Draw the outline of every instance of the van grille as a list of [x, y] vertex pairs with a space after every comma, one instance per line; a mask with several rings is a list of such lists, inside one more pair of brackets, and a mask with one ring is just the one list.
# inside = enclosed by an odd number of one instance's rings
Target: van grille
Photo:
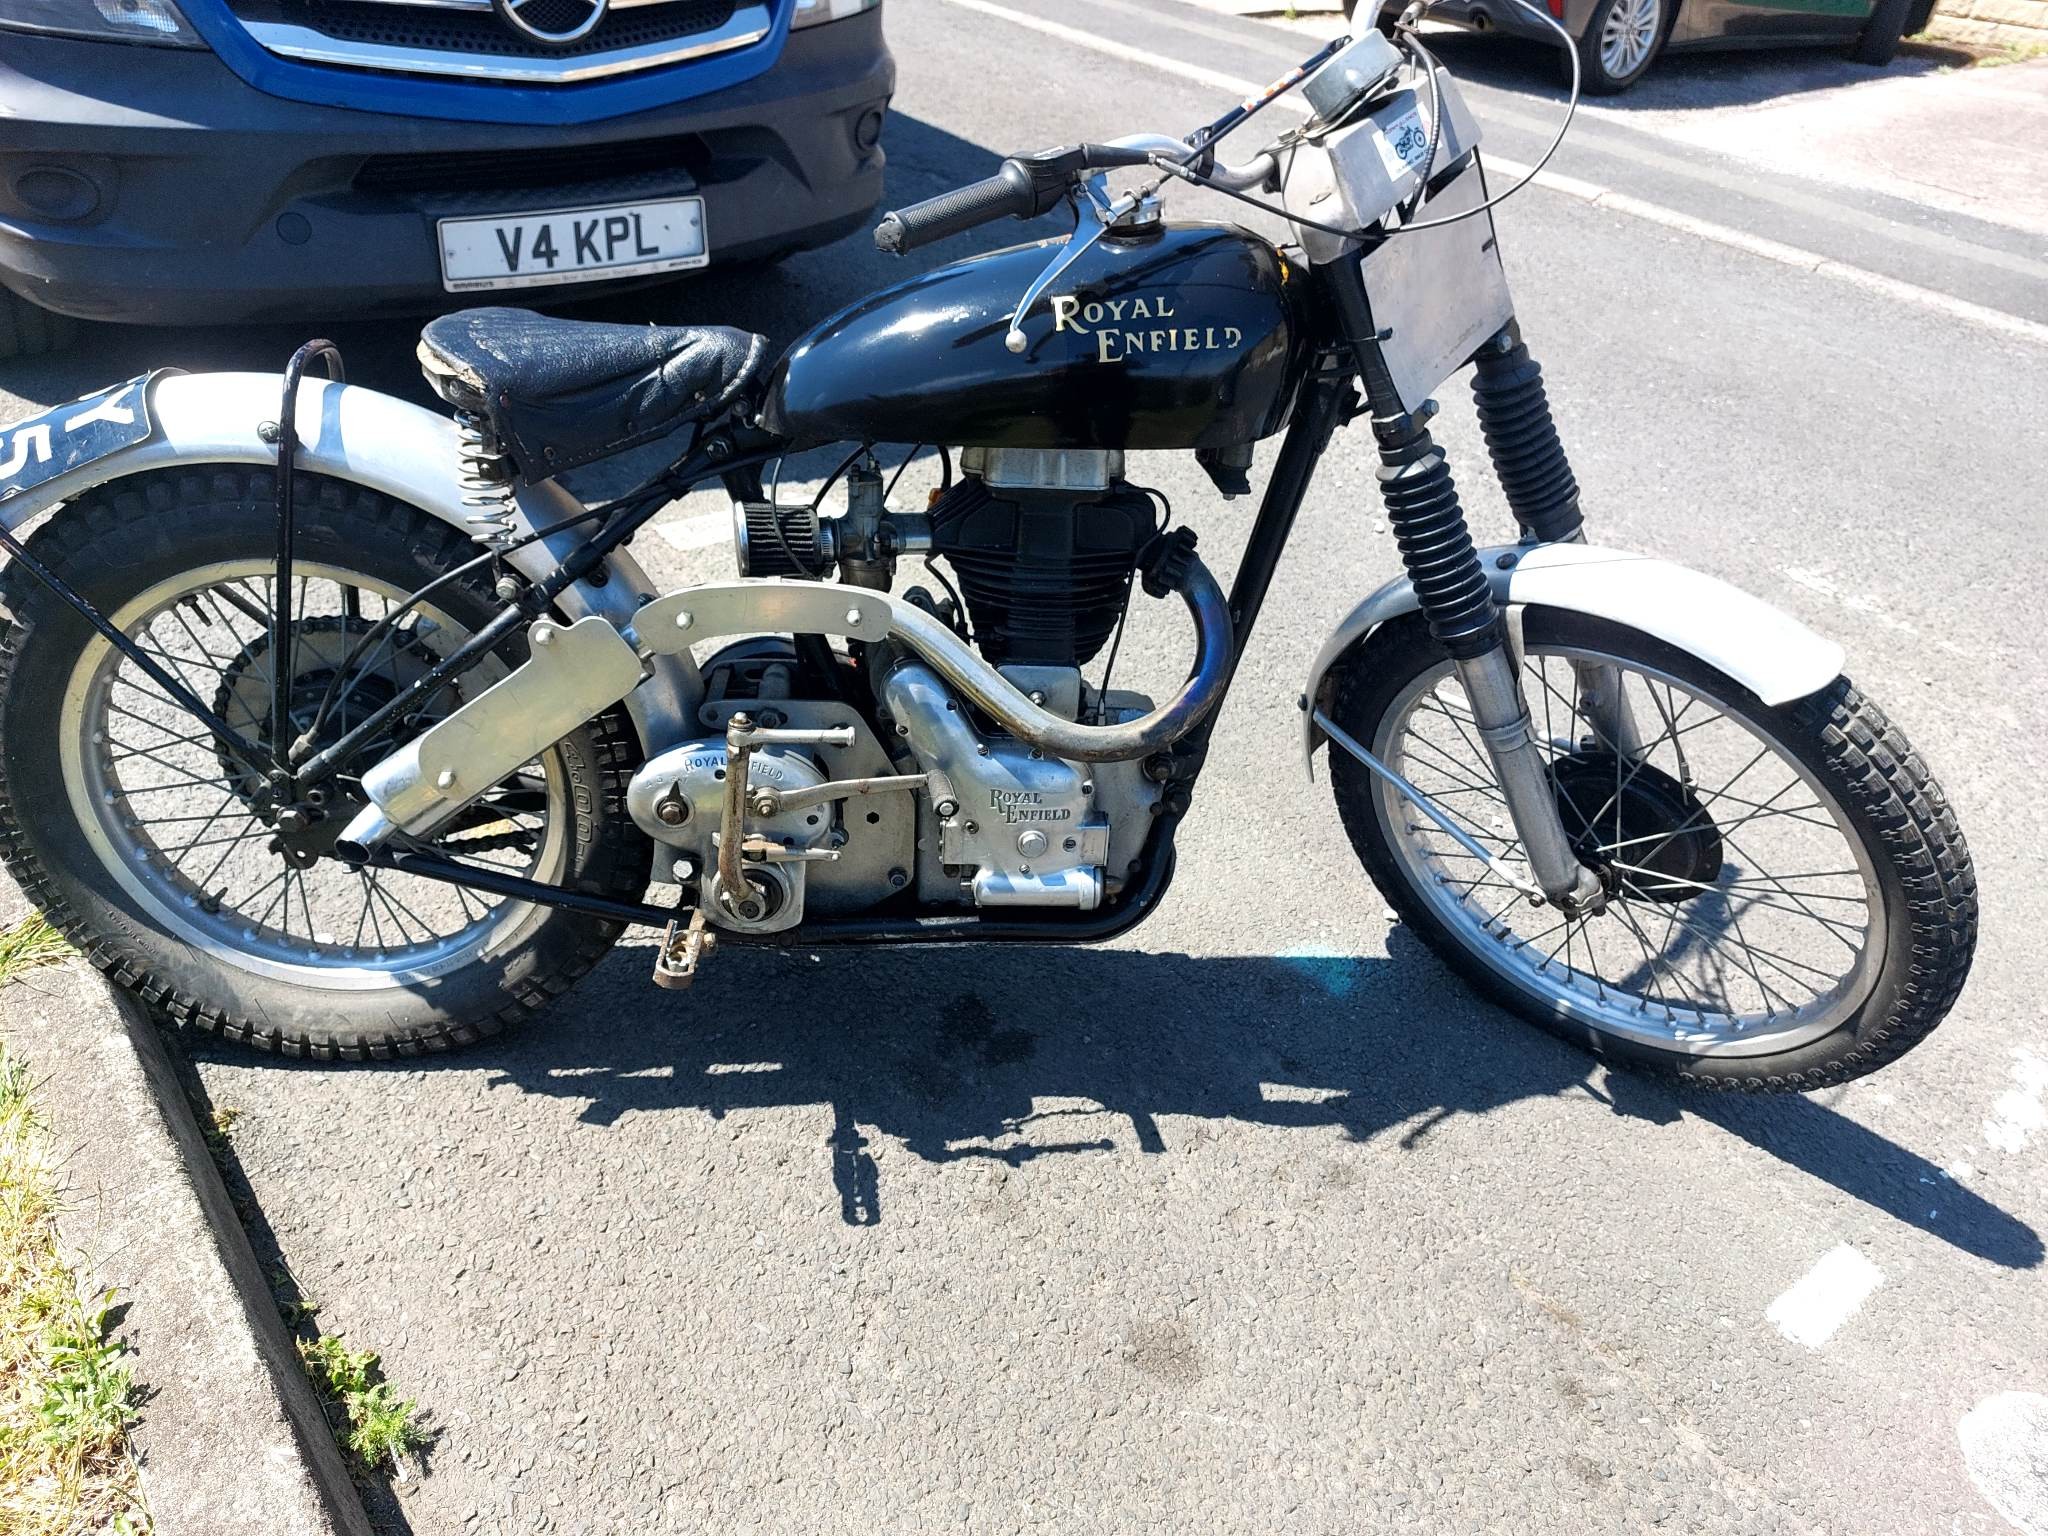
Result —
[[[311, 62], [365, 69], [544, 84], [576, 81], [649, 68], [751, 45], [772, 31], [772, 12], [765, 0], [613, 0], [590, 33], [570, 44], [548, 44], [527, 36], [499, 17], [484, 0], [230, 0], [237, 16], [255, 40], [274, 53]], [[560, 28], [589, 13], [589, 0], [530, 0], [522, 15], [543, 28]]]
[[555, 47], [544, 46], [508, 28], [493, 12], [391, 3], [387, 0], [314, 0], [310, 3], [270, 5], [276, 19], [297, 22], [336, 40], [438, 52], [484, 54], [524, 58], [575, 58], [694, 35], [724, 25], [736, 8], [736, 0], [675, 0], [609, 11], [590, 34], [574, 43]]

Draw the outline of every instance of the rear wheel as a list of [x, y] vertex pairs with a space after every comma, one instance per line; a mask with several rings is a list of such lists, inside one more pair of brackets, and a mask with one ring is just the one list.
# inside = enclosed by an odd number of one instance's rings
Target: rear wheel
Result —
[[1599, 0], [1576, 44], [1580, 61], [1583, 89], [1590, 94], [1617, 94], [1633, 86], [1647, 73], [1663, 46], [1671, 13], [1665, 0]]
[[[1604, 913], [1571, 918], [1530, 902], [1355, 759], [1333, 745], [1330, 764], [1339, 812], [1368, 873], [1419, 935], [1477, 988], [1536, 1023], [1607, 1055], [1714, 1087], [1812, 1089], [1881, 1067], [1927, 1036], [1953, 1005], [1974, 951], [1978, 905], [1969, 854], [1942, 793], [1902, 735], [1844, 679], [1797, 703], [1771, 708], [1714, 668], [1638, 632], [1581, 615], [1533, 607], [1525, 610], [1523, 683], [1566, 831], [1610, 894]], [[1522, 852], [1451, 664], [1418, 619], [1384, 625], [1348, 663], [1332, 709], [1338, 723], [1447, 812], [1501, 864], [1517, 866]], [[1619, 750], [1580, 712], [1577, 668], [1617, 668], [1641, 749]]]
[[[21, 887], [99, 967], [179, 1019], [263, 1047], [313, 1056], [361, 1058], [448, 1048], [490, 1035], [556, 997], [607, 952], [617, 925], [385, 871], [364, 873], [322, 855], [364, 800], [358, 776], [368, 764], [524, 659], [516, 638], [428, 706], [422, 721], [367, 744], [331, 783], [313, 829], [285, 838], [254, 780], [137, 668], [16, 564], [0, 574], [0, 597], [13, 617], [0, 638], [0, 851]], [[69, 505], [37, 532], [29, 547], [231, 725], [267, 747], [277, 671], [269, 641], [274, 545], [273, 473], [226, 466], [168, 470], [117, 483]], [[335, 741], [485, 622], [498, 606], [482, 574], [446, 585], [381, 641], [370, 630], [411, 593], [477, 552], [468, 539], [439, 521], [374, 493], [307, 476], [299, 484], [294, 658], [285, 682], [293, 734], [311, 728], [324, 698], [333, 697], [317, 740]], [[433, 840], [440, 853], [482, 867], [616, 898], [637, 895], [647, 873], [647, 846], [622, 806], [632, 759], [630, 725], [614, 713], [587, 724], [503, 781]]]

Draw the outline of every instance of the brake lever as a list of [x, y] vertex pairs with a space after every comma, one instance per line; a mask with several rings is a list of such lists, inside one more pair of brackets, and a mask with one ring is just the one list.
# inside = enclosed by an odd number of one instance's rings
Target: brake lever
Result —
[[1011, 317], [1004, 344], [1012, 354], [1022, 354], [1029, 343], [1020, 324], [1050, 285], [1102, 237], [1116, 220], [1137, 206], [1138, 197], [1131, 193], [1111, 204], [1107, 198], [1106, 176], [1100, 174], [1083, 179], [1078, 186], [1076, 230], [1059, 252], [1028, 287]]

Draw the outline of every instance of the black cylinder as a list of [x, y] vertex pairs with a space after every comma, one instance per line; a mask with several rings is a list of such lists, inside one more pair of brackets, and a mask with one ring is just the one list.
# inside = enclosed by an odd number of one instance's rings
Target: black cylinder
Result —
[[1383, 431], [1380, 442], [1381, 468], [1377, 473], [1399, 550], [1431, 633], [1454, 657], [1464, 659], [1484, 654], [1499, 642], [1498, 616], [1484, 569], [1471, 541], [1455, 486], [1443, 453], [1433, 442], [1426, 429]]
[[1570, 540], [1582, 527], [1578, 487], [1555, 428], [1539, 366], [1519, 338], [1506, 351], [1489, 345], [1476, 359], [1472, 386], [1483, 435], [1511, 511], [1525, 533], [1543, 542]]

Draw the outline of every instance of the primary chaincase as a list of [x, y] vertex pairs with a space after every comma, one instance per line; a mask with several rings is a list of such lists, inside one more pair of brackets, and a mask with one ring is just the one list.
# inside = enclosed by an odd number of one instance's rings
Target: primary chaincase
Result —
[[[787, 792], [828, 782], [891, 775], [899, 770], [866, 719], [843, 701], [793, 696], [801, 671], [787, 639], [759, 638], [734, 643], [704, 663], [705, 695], [696, 716], [707, 736], [668, 748], [637, 769], [627, 788], [627, 807], [636, 824], [665, 850], [665, 872], [684, 888], [685, 904], [693, 904], [715, 866], [729, 752], [723, 733], [735, 713], [746, 712], [762, 726], [853, 730], [853, 745], [797, 749], [765, 745], [752, 752], [749, 785]], [[769, 816], [750, 810], [746, 832], [812, 858], [748, 867], [776, 885], [777, 904], [763, 921], [744, 925], [758, 932], [781, 931], [806, 916], [842, 916], [865, 910], [909, 888], [916, 859], [917, 804], [912, 794], [866, 796], [856, 803], [830, 802]]]

